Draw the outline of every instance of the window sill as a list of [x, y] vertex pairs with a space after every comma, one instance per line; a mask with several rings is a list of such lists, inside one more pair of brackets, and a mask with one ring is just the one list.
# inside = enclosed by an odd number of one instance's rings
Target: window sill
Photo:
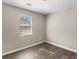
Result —
[[23, 37], [21, 36], [32, 35], [32, 33], [31, 33], [23, 33], [19, 36]]

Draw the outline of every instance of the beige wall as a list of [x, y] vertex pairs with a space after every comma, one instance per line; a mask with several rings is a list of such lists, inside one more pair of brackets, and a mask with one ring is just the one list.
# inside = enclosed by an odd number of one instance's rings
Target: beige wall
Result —
[[[10, 51], [15, 50], [19, 48], [20, 48], [30, 45], [40, 42], [44, 41], [45, 37], [45, 17], [43, 15], [39, 14], [26, 10], [25, 10], [11, 6], [10, 6], [3, 4], [3, 9], [2, 7], [3, 11], [3, 16], [2, 14], [3, 20], [2, 19], [3, 23], [3, 43], [2, 41], [3, 45], [3, 54]], [[31, 35], [25, 35], [27, 36], [20, 37], [19, 26], [19, 15], [21, 14], [28, 15], [32, 16], [33, 29], [31, 30], [33, 30], [33, 34]]]
[[58, 13], [51, 14], [47, 16], [47, 20], [46, 25], [47, 23], [46, 27], [47, 35], [47, 41], [60, 46], [67, 48], [71, 50], [76, 51], [77, 49], [77, 44], [76, 46], [77, 42], [77, 36], [76, 38], [77, 34], [76, 23], [77, 22], [76, 17], [76, 10], [74, 7], [73, 9], [67, 10], [60, 12], [56, 12]]

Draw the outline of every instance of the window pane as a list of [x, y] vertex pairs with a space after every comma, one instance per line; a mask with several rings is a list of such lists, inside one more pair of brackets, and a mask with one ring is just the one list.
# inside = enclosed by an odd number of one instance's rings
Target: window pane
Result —
[[19, 19], [21, 19], [21, 24], [33, 25], [32, 24], [32, 17], [30, 16], [23, 16]]
[[26, 34], [24, 33], [29, 34], [27, 33], [32, 33], [32, 17], [30, 16], [24, 16], [26, 15], [20, 17], [20, 33], [23, 34], [23, 33]]
[[32, 32], [31, 28], [33, 27], [29, 26], [20, 26], [21, 32], [22, 33], [31, 33]]

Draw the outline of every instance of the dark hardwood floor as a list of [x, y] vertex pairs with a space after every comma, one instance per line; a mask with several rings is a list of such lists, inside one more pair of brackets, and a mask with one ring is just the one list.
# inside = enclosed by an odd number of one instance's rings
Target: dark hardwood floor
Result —
[[77, 54], [75, 53], [61, 48], [47, 43], [43, 43], [38, 45], [22, 50], [17, 52], [4, 56], [3, 55], [3, 59], [77, 59]]

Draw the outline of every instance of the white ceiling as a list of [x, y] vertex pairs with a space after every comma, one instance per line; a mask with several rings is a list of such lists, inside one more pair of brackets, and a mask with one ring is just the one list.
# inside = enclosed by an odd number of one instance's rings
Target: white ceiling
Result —
[[[76, 7], [76, 0], [46, 0], [46, 2], [43, 1], [45, 0], [3, 0], [3, 3], [9, 4], [15, 6], [26, 9], [30, 10], [43, 14], [47, 14], [60, 11], [63, 10], [64, 10]], [[31, 5], [33, 6], [28, 6], [27, 3], [33, 4]]]

